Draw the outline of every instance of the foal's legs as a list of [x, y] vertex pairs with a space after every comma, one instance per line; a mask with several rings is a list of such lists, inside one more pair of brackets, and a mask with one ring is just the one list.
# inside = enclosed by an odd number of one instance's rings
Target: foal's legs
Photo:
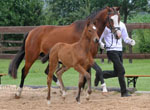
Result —
[[50, 101], [51, 85], [52, 79], [52, 78], [57, 66], [57, 61], [54, 57], [53, 61], [50, 62], [52, 62], [50, 66], [49, 67], [49, 72], [47, 78], [48, 94], [47, 99], [48, 100], [48, 104], [52, 103]]
[[62, 78], [62, 74], [70, 68], [63, 66], [60, 68], [58, 68], [60, 69], [56, 71], [56, 74], [58, 79], [60, 83], [60, 87], [62, 92], [62, 97], [66, 98], [65, 97], [66, 94], [65, 89]]
[[[87, 93], [88, 93], [86, 99], [89, 100], [89, 96], [91, 94], [92, 91], [91, 91], [91, 77], [90, 74], [81, 65], [76, 65], [74, 68], [77, 71], [82, 74], [83, 76], [86, 77], [86, 79], [88, 84], [88, 90]], [[79, 97], [77, 101], [81, 99]], [[81, 89], [81, 88], [80, 88]], [[81, 91], [81, 90], [80, 91]]]
[[83, 73], [82, 75], [80, 72], [79, 77], [78, 89], [78, 93], [76, 99], [77, 102], [80, 103], [80, 96], [82, 85], [83, 87], [83, 83], [85, 76], [84, 78]]

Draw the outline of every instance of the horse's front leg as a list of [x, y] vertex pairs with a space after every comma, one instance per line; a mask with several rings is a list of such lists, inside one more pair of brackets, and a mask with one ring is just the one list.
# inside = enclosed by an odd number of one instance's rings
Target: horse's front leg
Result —
[[77, 95], [76, 100], [80, 105], [80, 95], [82, 86], [83, 86], [84, 77], [80, 72], [79, 77], [78, 90], [78, 94]]
[[88, 88], [87, 95], [86, 99], [89, 100], [89, 97], [92, 91], [91, 88], [91, 77], [89, 73], [80, 65], [77, 65], [73, 68], [83, 75], [86, 79], [88, 83]]

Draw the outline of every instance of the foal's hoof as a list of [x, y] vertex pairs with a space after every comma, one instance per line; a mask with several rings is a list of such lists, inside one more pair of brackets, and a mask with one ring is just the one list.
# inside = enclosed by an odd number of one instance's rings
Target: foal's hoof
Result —
[[47, 104], [50, 105], [51, 103], [50, 99], [49, 101], [48, 99]]
[[64, 96], [62, 96], [62, 99], [65, 100], [67, 98]]
[[79, 97], [76, 97], [76, 100], [79, 104], [80, 100]]
[[16, 93], [15, 95], [15, 99], [20, 99], [20, 95], [19, 97]]
[[86, 100], [89, 100], [90, 99], [90, 95], [88, 94], [87, 93]]
[[88, 97], [86, 97], [86, 99], [88, 102], [90, 98]]
[[92, 90], [88, 90], [88, 94], [91, 94], [92, 92]]

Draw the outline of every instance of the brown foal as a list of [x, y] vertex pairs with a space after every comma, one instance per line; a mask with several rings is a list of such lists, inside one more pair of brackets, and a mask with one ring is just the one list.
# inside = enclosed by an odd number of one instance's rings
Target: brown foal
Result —
[[62, 91], [62, 95], [64, 98], [65, 94], [65, 90], [63, 82], [61, 77], [63, 73], [71, 67], [73, 67], [76, 71], [80, 73], [80, 77], [78, 87], [78, 94], [76, 98], [77, 102], [80, 102], [80, 97], [81, 87], [83, 83], [83, 78], [85, 77], [87, 80], [88, 84], [87, 99], [89, 99], [89, 95], [91, 94], [91, 78], [90, 74], [86, 71], [88, 67], [92, 65], [94, 61], [93, 62], [93, 58], [91, 55], [90, 49], [92, 44], [94, 44], [91, 42], [98, 43], [99, 39], [99, 37], [97, 34], [97, 30], [94, 24], [89, 20], [88, 20], [83, 32], [81, 38], [78, 42], [72, 44], [62, 43], [58, 43], [51, 48], [49, 58], [49, 62], [50, 66], [49, 67], [49, 71], [47, 79], [48, 91], [48, 95], [47, 99], [49, 104], [50, 102], [50, 98], [51, 86], [52, 78], [57, 66], [59, 59], [63, 64], [63, 65], [56, 73], [57, 76], [60, 82], [60, 86]]

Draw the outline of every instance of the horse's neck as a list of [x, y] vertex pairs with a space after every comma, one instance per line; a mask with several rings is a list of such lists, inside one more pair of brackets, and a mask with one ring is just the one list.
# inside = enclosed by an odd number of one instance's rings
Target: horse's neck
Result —
[[87, 35], [82, 35], [82, 36], [79, 42], [78, 41], [78, 45], [80, 45], [80, 46], [84, 51], [88, 53], [90, 50], [91, 43], [91, 39], [88, 39]]
[[84, 29], [85, 23], [86, 25], [86, 20], [78, 20], [80, 21], [76, 21], [72, 24], [75, 25], [75, 31], [79, 33], [82, 33]]
[[108, 14], [106, 14], [107, 12], [105, 10], [101, 12], [99, 16], [98, 18], [97, 16], [98, 20], [99, 24], [98, 22], [96, 26], [98, 28], [98, 32], [97, 33], [99, 37], [101, 36], [106, 26], [106, 16], [103, 16]]

